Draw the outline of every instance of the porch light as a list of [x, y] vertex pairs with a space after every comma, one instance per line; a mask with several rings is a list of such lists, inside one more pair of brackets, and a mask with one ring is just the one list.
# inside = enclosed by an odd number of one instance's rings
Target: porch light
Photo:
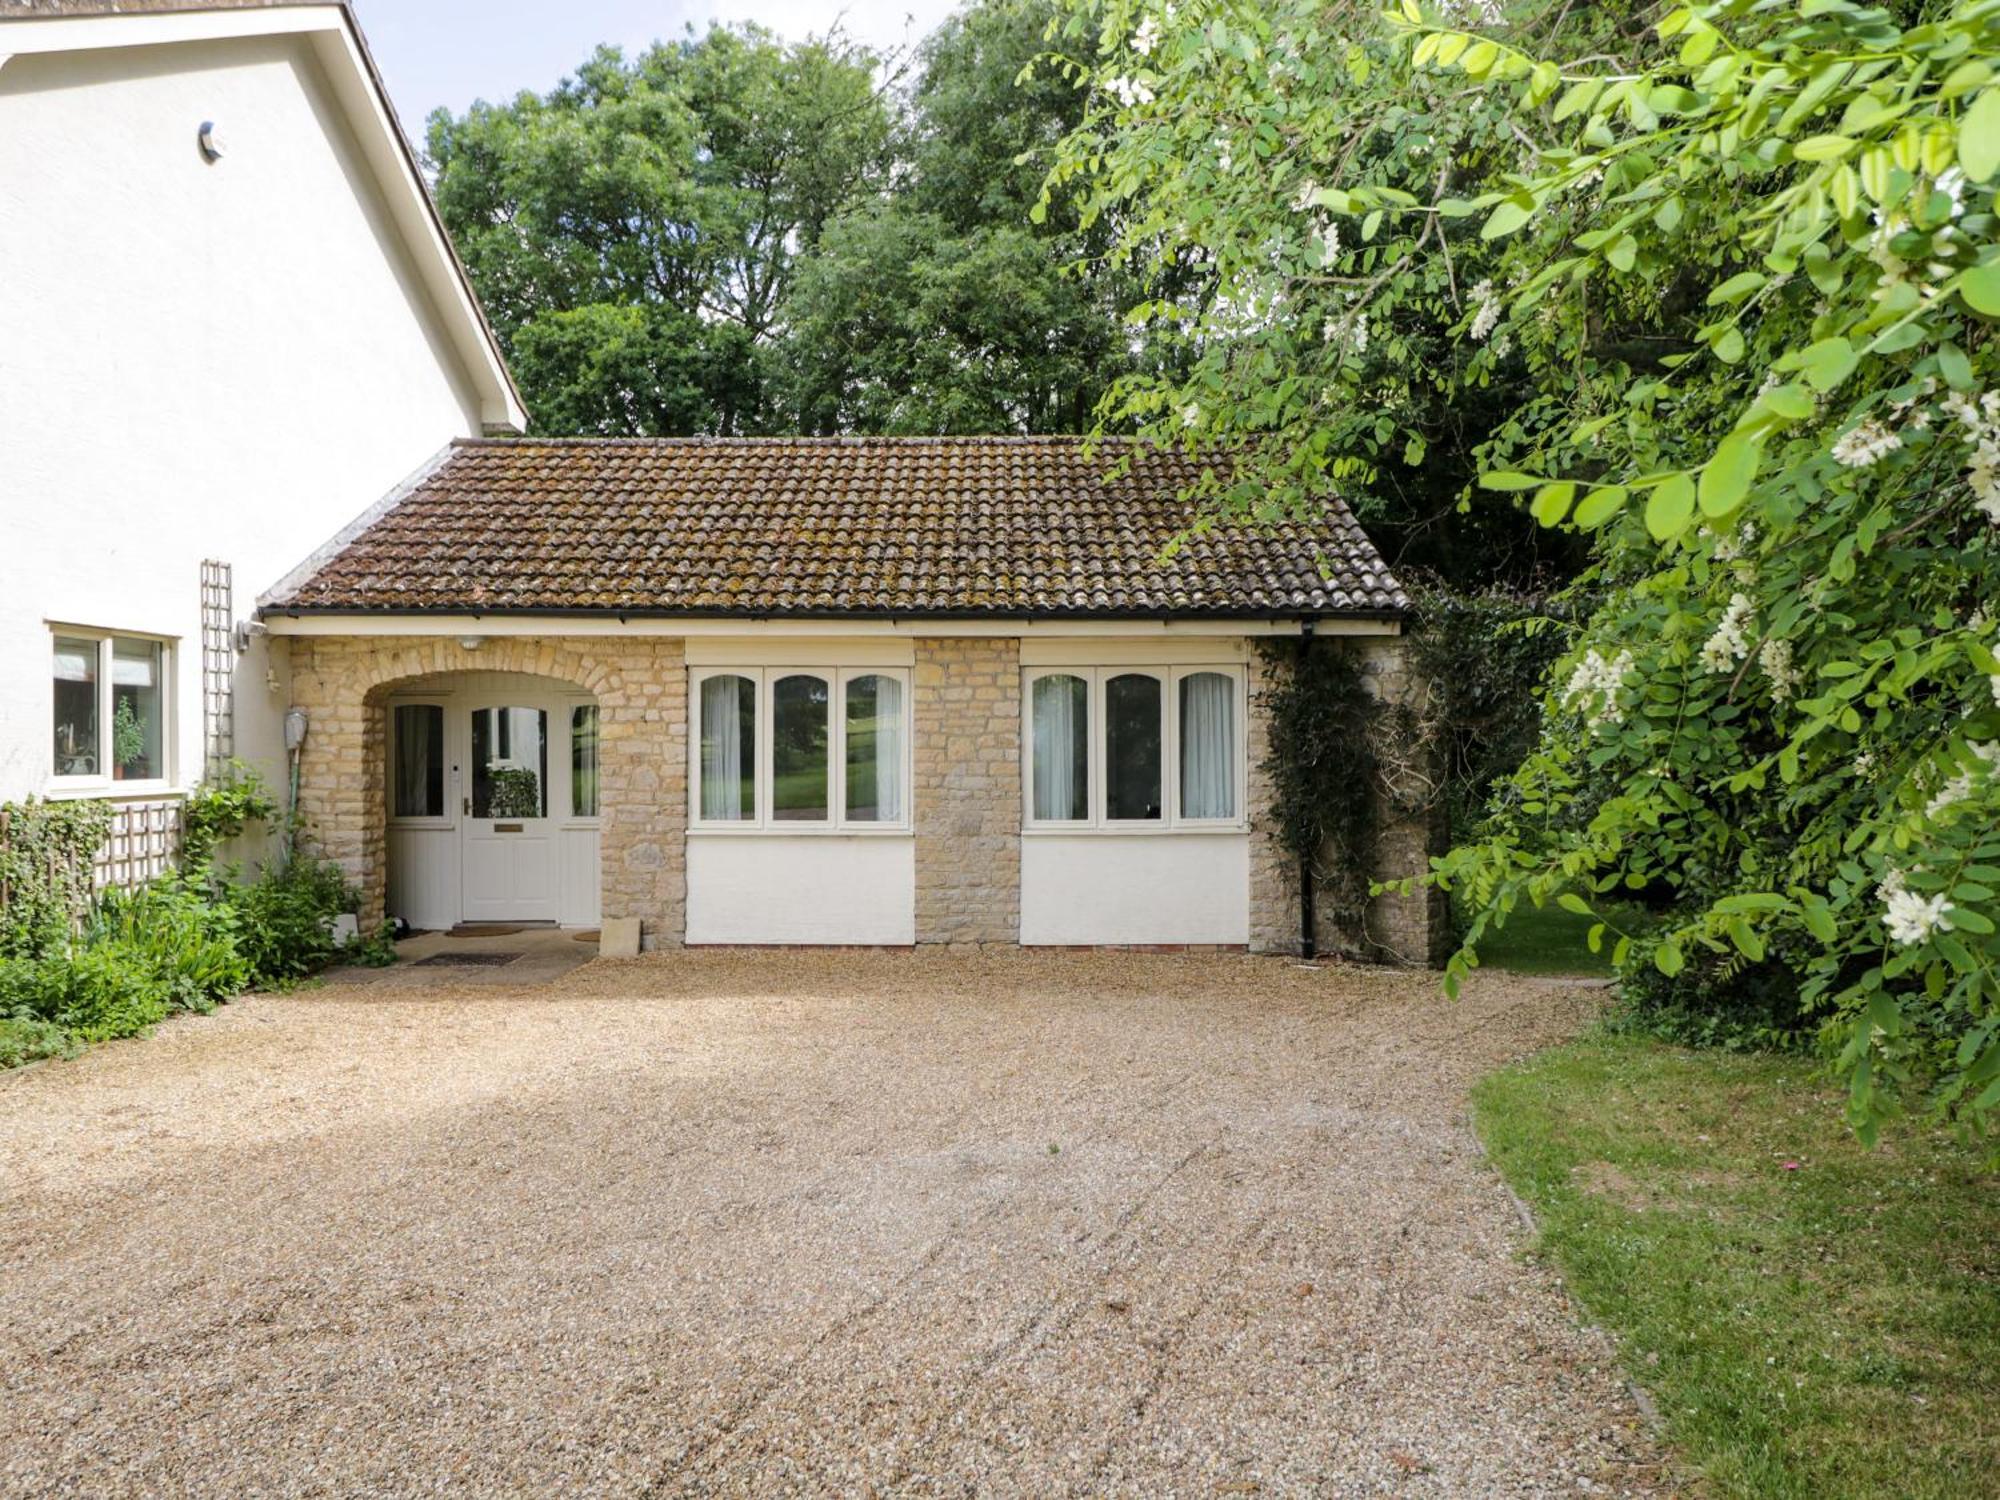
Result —
[[468, 651], [478, 650], [484, 645], [486, 638], [481, 635], [466, 635], [458, 638], [458, 643], [460, 647]]

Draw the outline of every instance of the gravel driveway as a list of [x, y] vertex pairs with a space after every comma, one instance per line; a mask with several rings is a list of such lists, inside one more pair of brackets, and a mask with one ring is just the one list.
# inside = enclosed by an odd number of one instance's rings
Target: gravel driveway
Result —
[[1579, 1327], [1553, 1275], [1521, 1260], [1522, 1227], [1464, 1123], [1463, 1089], [1483, 1071], [1573, 1033], [1597, 998], [1584, 987], [1486, 974], [1453, 1006], [1428, 977], [1240, 958], [756, 953], [598, 962], [540, 989], [346, 988], [258, 999], [0, 1081], [0, 1490], [10, 1493], [557, 1493], [1434, 1494], [1648, 1493], [1665, 1486], [1656, 1451], [1598, 1336]]

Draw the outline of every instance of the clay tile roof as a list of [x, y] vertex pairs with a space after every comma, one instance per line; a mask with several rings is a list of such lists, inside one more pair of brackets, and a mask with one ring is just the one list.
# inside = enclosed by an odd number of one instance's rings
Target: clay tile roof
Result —
[[274, 612], [619, 612], [751, 617], [880, 614], [1029, 617], [1132, 616], [1395, 615], [1409, 608], [1406, 597], [1355, 520], [1338, 502], [1315, 524], [1222, 525], [1189, 533], [1193, 510], [1180, 496], [1197, 474], [1183, 455], [1140, 447], [1129, 475], [1106, 481], [1105, 470], [1129, 449], [1110, 441], [1091, 454], [1074, 438], [462, 440], [402, 498], [296, 584], [265, 601]]

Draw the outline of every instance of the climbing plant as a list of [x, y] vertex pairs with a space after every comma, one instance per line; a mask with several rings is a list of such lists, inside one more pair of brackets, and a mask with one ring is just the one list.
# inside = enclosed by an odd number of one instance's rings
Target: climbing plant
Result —
[[94, 863], [111, 827], [111, 805], [99, 800], [48, 801], [32, 800], [0, 806], [0, 957], [35, 957], [63, 948], [88, 910], [94, 893]]

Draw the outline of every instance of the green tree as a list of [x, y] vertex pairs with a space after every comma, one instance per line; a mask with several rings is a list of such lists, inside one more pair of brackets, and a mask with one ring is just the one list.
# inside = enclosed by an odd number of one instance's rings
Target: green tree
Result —
[[[1894, 12], [1835, 0], [1670, 9], [1647, 33], [1577, 36], [1466, 3], [1435, 11], [1406, 0], [1387, 18], [1320, 4], [1190, 0], [1171, 14], [1124, 2], [1080, 9], [1069, 30], [1101, 47], [1069, 64], [1100, 102], [1064, 149], [1056, 180], [1126, 214], [1129, 253], [1214, 254], [1224, 295], [1205, 307], [1149, 310], [1189, 320], [1203, 355], [1186, 381], [1128, 383], [1123, 405], [1178, 442], [1235, 447], [1242, 479], [1213, 496], [1235, 512], [1257, 508], [1259, 481], [1306, 505], [1331, 481], [1368, 486], [1436, 402], [1390, 407], [1391, 426], [1372, 430], [1345, 406], [1371, 386], [1362, 346], [1423, 350], [1439, 397], [1508, 384], [1512, 410], [1469, 440], [1481, 494], [1517, 495], [1540, 524], [1590, 541], [1592, 614], [1550, 683], [1542, 744], [1507, 785], [1489, 838], [1442, 863], [1479, 912], [1451, 979], [1470, 968], [1482, 933], [1525, 901], [1595, 913], [1622, 966], [1707, 996], [1774, 981], [1805, 1010], [1851, 1083], [1850, 1117], [1868, 1133], [1909, 1077], [1929, 1080], [1937, 1107], [1983, 1123], [2000, 1100], [2000, 659], [1995, 658], [2000, 536], [2000, 256], [1991, 186], [2000, 174], [2000, 5], [1987, 0]], [[1610, 904], [1637, 894], [1660, 909], [1658, 929], [1621, 935]], [[1218, 155], [1257, 164], [1248, 190]], [[1355, 89], [1378, 89], [1367, 117], [1352, 116]]]
[[439, 206], [521, 379], [539, 430], [642, 433], [756, 430], [765, 420], [763, 360], [798, 261], [812, 252], [827, 221], [845, 204], [870, 193], [886, 167], [892, 115], [875, 80], [875, 56], [831, 39], [789, 45], [748, 26], [655, 46], [631, 62], [605, 47], [547, 95], [524, 93], [505, 105], [476, 104], [462, 117], [433, 113], [428, 138]]
[[804, 431], [933, 432], [1080, 432], [1113, 377], [1131, 366], [1134, 351], [1120, 321], [1117, 278], [1077, 276], [1072, 268], [1087, 244], [1073, 220], [1029, 223], [1043, 169], [1034, 163], [1081, 120], [1086, 96], [1071, 82], [1041, 73], [1016, 83], [1038, 53], [1053, 11], [1051, 0], [985, 0], [951, 18], [923, 44], [899, 146], [894, 187], [830, 224], [817, 255], [803, 263], [785, 315], [781, 378], [786, 412]]

